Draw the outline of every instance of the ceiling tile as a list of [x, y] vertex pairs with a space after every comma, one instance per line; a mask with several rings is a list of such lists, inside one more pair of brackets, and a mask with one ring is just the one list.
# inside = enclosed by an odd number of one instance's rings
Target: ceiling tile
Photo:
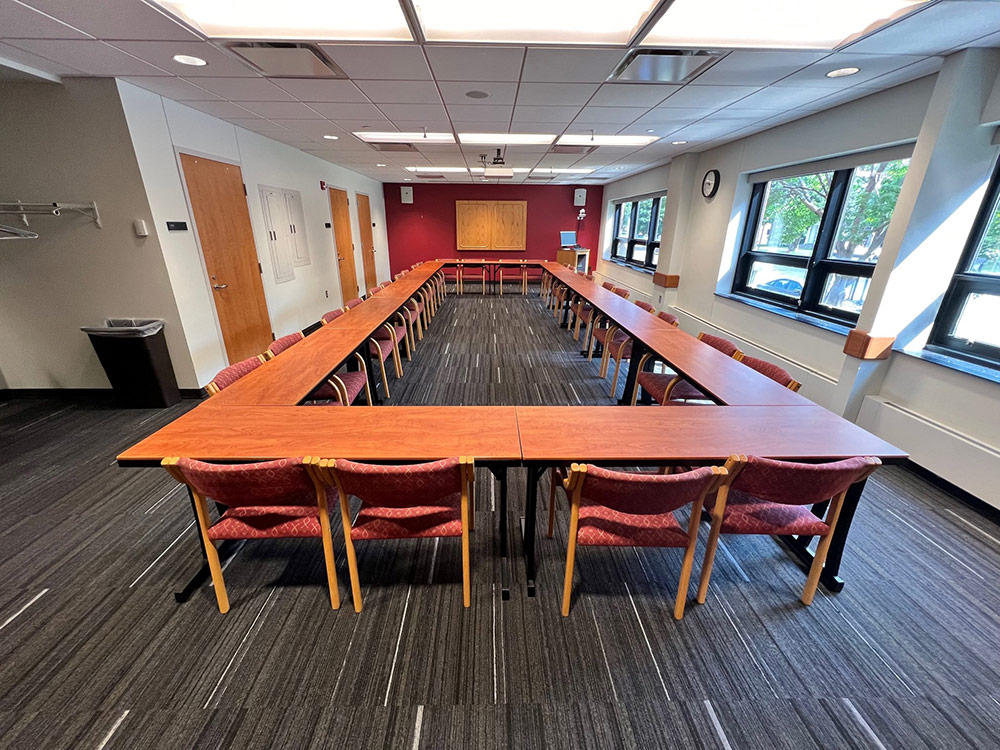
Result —
[[731, 53], [696, 78], [695, 83], [699, 85], [731, 85], [762, 86], [769, 85], [793, 73], [797, 70], [820, 60], [829, 54], [825, 52], [778, 51], [749, 51], [739, 50]]
[[[925, 59], [919, 56], [901, 55], [877, 55], [850, 53], [836, 53], [777, 82], [774, 86], [802, 86], [825, 87], [831, 90], [844, 89], [881, 76]], [[827, 73], [833, 70], [854, 67], [861, 69], [858, 73], [847, 77], [833, 78], [826, 77]]]
[[253, 116], [251, 112], [235, 104], [225, 101], [182, 101], [184, 105], [223, 119], [238, 118], [250, 118]]
[[218, 96], [194, 84], [179, 78], [166, 76], [154, 76], [152, 77], [129, 77], [124, 80], [165, 97], [178, 101], [215, 101], [220, 100]]
[[623, 125], [630, 123], [649, 111], [644, 107], [608, 107], [588, 106], [582, 109], [574, 121], [584, 121], [602, 123], [619, 123]]
[[367, 98], [353, 82], [340, 79], [314, 79], [274, 78], [270, 80], [285, 91], [304, 102], [368, 102]]
[[855, 88], [864, 89], [883, 89], [899, 85], [903, 83], [936, 73], [940, 70], [943, 60], [939, 57], [929, 57], [921, 61], [873, 79], [856, 84]]
[[613, 83], [611, 84], [603, 84], [589, 103], [592, 106], [639, 106], [648, 108], [656, 105], [681, 88], [680, 86], [660, 84], [639, 84]]
[[63, 75], [79, 74], [83, 72], [69, 66], [49, 60], [40, 56], [0, 42], [0, 58], [14, 62], [52, 74]]
[[566, 130], [566, 134], [590, 134], [591, 132], [602, 135], [617, 134], [623, 127], [622, 123], [617, 123], [597, 122], [584, 119], [576, 119], [570, 124]]
[[352, 79], [379, 80], [430, 80], [432, 76], [420, 47], [415, 45], [368, 44], [358, 45], [320, 44], [321, 49]]
[[29, 5], [91, 35], [107, 40], [144, 40], [187, 41], [200, 39], [198, 35], [190, 31], [159, 10], [145, 3], [132, 0], [26, 0]]
[[94, 76], [145, 76], [168, 75], [167, 72], [135, 58], [103, 42], [94, 40], [13, 40], [9, 42], [14, 46]]
[[[465, 132], [484, 133], [502, 133], [513, 132], [509, 127], [509, 118], [505, 120], [490, 120], [478, 121], [456, 120], [453, 115], [452, 120], [452, 125], [455, 131], [459, 133]], [[544, 132], [551, 132], [551, 125], [548, 125], [549, 130]]]
[[448, 119], [448, 115], [442, 104], [405, 104], [380, 104], [379, 109], [391, 120], [401, 119], [410, 120], [434, 120], [439, 121]]
[[886, 54], [936, 55], [963, 45], [988, 33], [1000, 31], [1000, 3], [993, 2], [950, 0], [925, 7], [897, 23], [886, 27], [845, 48], [842, 52]]
[[412, 120], [404, 119], [393, 119], [392, 122], [396, 129], [403, 132], [419, 132], [425, 129], [428, 132], [451, 132], [452, 128], [452, 124], [446, 119], [437, 120], [431, 119]]
[[671, 134], [681, 128], [689, 125], [701, 118], [686, 118], [667, 122], [656, 123], [640, 122], [636, 122], [621, 129], [618, 133], [624, 135], [654, 135], [662, 138]]
[[561, 122], [544, 122], [514, 121], [507, 131], [511, 133], [542, 134], [551, 134], [558, 135], [562, 133], [566, 126], [569, 120]]
[[528, 48], [521, 80], [533, 82], [583, 82], [600, 83], [604, 81], [626, 54], [626, 49]]
[[577, 83], [542, 83], [522, 82], [517, 94], [517, 105], [585, 105], [599, 87], [595, 84]]
[[338, 119], [337, 123], [339, 127], [348, 132], [354, 132], [368, 129], [378, 131], [389, 131], [398, 130], [387, 118], [383, 117], [378, 118], [354, 119]]
[[706, 116], [715, 111], [717, 107], [694, 107], [688, 108], [680, 107], [670, 108], [660, 107], [651, 110], [636, 120], [633, 125], [651, 127], [661, 124], [666, 124], [678, 122], [690, 122]]
[[[325, 119], [288, 119], [276, 118], [274, 123], [294, 132], [307, 135], [311, 138], [321, 139], [324, 134], [339, 135], [341, 141], [352, 140], [346, 131]], [[330, 142], [320, 141], [325, 148], [339, 141]]]
[[756, 86], [722, 86], [689, 84], [666, 99], [659, 107], [664, 108], [682, 107], [686, 108], [697, 107], [713, 107], [718, 109], [753, 93], [760, 88]]
[[448, 110], [450, 117], [453, 121], [474, 122], [490, 122], [503, 121], [509, 123], [513, 110], [512, 106], [486, 105], [456, 105], [448, 105]]
[[569, 122], [580, 112], [580, 106], [533, 106], [517, 105], [514, 110], [514, 121], [538, 123], [543, 122]]
[[440, 104], [441, 100], [436, 85], [433, 81], [403, 80], [356, 80], [357, 85], [374, 103]]
[[453, 46], [426, 46], [425, 50], [435, 78], [440, 81], [511, 81], [516, 82], [519, 78], [525, 50], [523, 47]]
[[829, 89], [824, 87], [814, 87], [770, 86], [729, 105], [733, 109], [760, 109], [785, 110], [794, 109], [821, 98], [831, 93]]
[[[509, 82], [438, 82], [439, 89], [446, 104], [483, 106], [488, 105], [513, 105], [515, 96], [517, 92], [517, 84]], [[469, 98], [466, 93], [474, 90], [489, 94], [488, 98]]]
[[[214, 45], [206, 42], [140, 41], [118, 41], [112, 43], [113, 46], [172, 73], [187, 78], [210, 76], [221, 77], [258, 77], [258, 73], [232, 53], [221, 50]], [[190, 55], [205, 60], [208, 64], [204, 66], [194, 66], [177, 63], [172, 58], [176, 54]]]
[[259, 78], [201, 77], [192, 81], [226, 99], [237, 101], [294, 101], [293, 97], [266, 79]]
[[334, 120], [345, 119], [353, 120], [366, 119], [378, 119], [383, 117], [381, 111], [373, 104], [365, 102], [310, 102], [309, 107], [323, 116]]
[[262, 118], [226, 118], [226, 121], [238, 126], [261, 134], [265, 134], [275, 132], [287, 132], [286, 129], [274, 123]]
[[269, 118], [294, 119], [314, 119], [318, 117], [318, 113], [306, 105], [299, 102], [292, 102], [236, 101], [234, 103], [262, 117]]
[[0, 35], [5, 38], [62, 39], [90, 39], [90, 35], [13, 0], [0, 0]]

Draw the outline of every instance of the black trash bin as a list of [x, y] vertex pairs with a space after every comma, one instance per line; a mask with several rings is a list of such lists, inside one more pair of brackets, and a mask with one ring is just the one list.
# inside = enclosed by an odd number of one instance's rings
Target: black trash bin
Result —
[[82, 327], [81, 330], [87, 333], [112, 386], [117, 403], [123, 407], [134, 408], [166, 407], [179, 402], [180, 395], [163, 332], [164, 321], [157, 319], [107, 319], [102, 326]]

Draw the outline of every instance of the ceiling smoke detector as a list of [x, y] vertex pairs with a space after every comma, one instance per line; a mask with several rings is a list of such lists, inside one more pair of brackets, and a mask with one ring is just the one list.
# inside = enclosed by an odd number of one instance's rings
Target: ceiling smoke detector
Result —
[[690, 50], [634, 50], [626, 56], [608, 79], [622, 82], [683, 84], [693, 80], [725, 55], [723, 51]]

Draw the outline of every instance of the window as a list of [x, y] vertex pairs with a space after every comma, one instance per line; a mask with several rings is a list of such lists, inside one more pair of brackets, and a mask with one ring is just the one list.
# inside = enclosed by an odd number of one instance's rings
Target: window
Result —
[[1000, 164], [999, 162], [950, 285], [944, 297], [928, 341], [927, 349], [936, 350], [994, 368], [1000, 367]]
[[612, 242], [612, 258], [643, 268], [655, 269], [658, 261], [663, 219], [666, 205], [666, 195], [617, 204], [615, 210], [615, 235]]
[[734, 293], [762, 299], [777, 305], [836, 322], [854, 325], [860, 312], [910, 160], [899, 159], [854, 167], [776, 179], [754, 185], [733, 289]]

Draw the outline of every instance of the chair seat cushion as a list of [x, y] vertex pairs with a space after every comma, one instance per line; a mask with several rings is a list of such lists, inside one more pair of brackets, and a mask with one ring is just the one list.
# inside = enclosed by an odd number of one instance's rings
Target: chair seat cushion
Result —
[[[378, 340], [390, 340], [390, 333], [384, 326], [375, 331], [372, 337]], [[395, 325], [393, 328], [397, 341], [401, 341], [408, 335], [405, 326]]]
[[577, 539], [578, 544], [590, 546], [638, 546], [661, 547], [685, 547], [687, 543], [687, 532], [680, 525], [672, 513], [641, 515], [624, 513], [604, 506], [581, 504]]
[[394, 348], [394, 342], [389, 339], [375, 339], [374, 341], [370, 341], [369, 346], [372, 356], [377, 356], [384, 362], [391, 354]]
[[[296, 506], [285, 505], [275, 506], [234, 507], [226, 510], [221, 517], [208, 531], [209, 538], [213, 540], [257, 539], [276, 538], [318, 538], [322, 535], [317, 505]], [[316, 499], [314, 495], [303, 498], [303, 502]]]
[[[829, 530], [828, 525], [812, 513], [809, 506], [801, 505], [787, 505], [765, 501], [735, 489], [731, 489], [728, 495], [721, 531], [725, 534], [801, 535], [814, 536], [822, 536]], [[714, 507], [714, 496], [710, 499], [706, 497], [706, 507]]]
[[351, 531], [351, 540], [451, 537], [461, 536], [462, 528], [458, 494], [454, 498], [455, 506], [425, 506], [403, 507], [363, 506]]
[[[367, 378], [366, 374], [361, 371], [341, 371], [335, 374], [344, 384], [347, 391], [348, 403], [352, 403], [364, 388]], [[337, 405], [341, 405], [339, 394], [327, 381], [311, 393], [308, 400], [313, 401], [334, 401]]]
[[682, 380], [675, 386], [670, 395], [671, 400], [711, 400], [708, 396], [695, 387], [690, 382]]
[[640, 387], [657, 403], [663, 404], [665, 391], [669, 383], [674, 379], [675, 375], [667, 373], [658, 373], [647, 371], [642, 371], [637, 374], [637, 381]]

